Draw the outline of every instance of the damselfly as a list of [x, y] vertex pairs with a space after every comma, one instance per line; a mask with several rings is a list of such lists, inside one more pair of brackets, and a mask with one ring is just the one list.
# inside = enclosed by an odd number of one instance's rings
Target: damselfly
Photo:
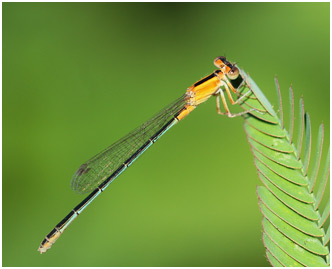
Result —
[[[233, 115], [228, 108], [224, 92], [226, 92], [231, 104], [239, 103], [250, 91], [242, 95], [238, 91], [244, 80], [235, 64], [230, 63], [225, 57], [217, 57], [214, 61], [215, 66], [219, 68], [208, 76], [200, 80], [187, 89], [185, 94], [166, 107], [149, 120], [109, 147], [86, 162], [76, 171], [71, 182], [73, 190], [82, 193], [92, 192], [80, 203], [61, 221], [56, 226], [44, 239], [38, 249], [39, 253], [44, 253], [50, 248], [69, 225], [95, 198], [107, 188], [112, 181], [116, 178], [128, 167], [147, 149], [159, 139], [164, 133], [194, 110], [198, 105], [204, 102], [212, 96], [216, 96], [217, 112], [220, 114], [225, 114], [231, 117], [240, 116], [250, 111], [244, 111]], [[219, 97], [221, 98], [225, 111], [221, 113]], [[236, 101], [232, 98], [231, 91], [235, 93], [238, 97]]]

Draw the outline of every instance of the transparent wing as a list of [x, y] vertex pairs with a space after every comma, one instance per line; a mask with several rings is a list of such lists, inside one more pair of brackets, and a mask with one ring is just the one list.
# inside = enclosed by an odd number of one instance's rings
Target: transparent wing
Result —
[[93, 190], [105, 180], [133, 154], [172, 118], [186, 104], [185, 95], [184, 95], [166, 107], [149, 120], [98, 154], [96, 155], [81, 166], [74, 175], [71, 181], [71, 186], [73, 190], [79, 193], [86, 193]]

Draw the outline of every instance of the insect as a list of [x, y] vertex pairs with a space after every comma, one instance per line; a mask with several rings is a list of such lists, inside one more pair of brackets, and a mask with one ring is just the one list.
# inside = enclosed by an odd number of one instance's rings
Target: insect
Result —
[[[226, 101], [225, 92], [232, 104], [237, 104], [252, 91], [250, 90], [241, 96], [238, 91], [244, 81], [236, 65], [231, 63], [221, 56], [214, 59], [214, 64], [218, 69], [211, 74], [198, 81], [188, 88], [185, 94], [166, 107], [149, 120], [83, 164], [76, 172], [71, 181], [72, 189], [80, 193], [92, 192], [80, 203], [62, 220], [58, 223], [55, 227], [44, 239], [37, 250], [41, 253], [47, 252], [55, 242], [74, 219], [100, 194], [125, 170], [146, 150], [152, 145], [168, 130], [177, 123], [183, 119], [199, 105], [207, 100], [212, 96], [216, 97], [217, 112], [222, 115], [226, 115], [230, 117], [240, 116], [251, 111], [251, 110], [241, 112], [236, 114], [232, 114], [229, 109]], [[226, 112], [221, 112], [219, 98], [221, 99]], [[232, 97], [231, 91], [237, 94], [238, 98], [235, 102]]]

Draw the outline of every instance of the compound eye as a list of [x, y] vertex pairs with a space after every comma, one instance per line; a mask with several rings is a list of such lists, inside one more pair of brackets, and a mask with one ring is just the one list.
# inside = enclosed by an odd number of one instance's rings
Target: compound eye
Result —
[[229, 79], [234, 80], [237, 78], [238, 78], [239, 74], [239, 69], [235, 66], [232, 67], [232, 68], [227, 74], [229, 78]]

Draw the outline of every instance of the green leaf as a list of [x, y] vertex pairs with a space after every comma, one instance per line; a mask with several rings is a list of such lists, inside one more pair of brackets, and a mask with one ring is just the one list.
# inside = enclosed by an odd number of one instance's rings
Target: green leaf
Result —
[[314, 203], [314, 200], [312, 196], [308, 191], [306, 187], [292, 183], [278, 175], [264, 165], [257, 159], [255, 159], [255, 164], [258, 170], [258, 172], [278, 188], [290, 196], [303, 202], [308, 203]]
[[322, 227], [326, 221], [330, 214], [330, 199], [329, 199], [325, 206], [323, 213], [320, 220], [319, 221], [318, 225], [320, 226], [318, 227]]
[[290, 87], [289, 90], [289, 125], [290, 123], [289, 129], [290, 141], [291, 143], [293, 138], [294, 122], [294, 96], [292, 87]]
[[305, 113], [305, 130], [306, 128], [305, 135], [305, 148], [303, 162], [303, 169], [305, 176], [307, 173], [307, 172], [309, 165], [311, 149], [311, 129], [310, 118], [308, 113]]
[[273, 109], [271, 105], [265, 96], [256, 84], [252, 79], [251, 77], [247, 75], [243, 70], [241, 73], [246, 81], [246, 83], [260, 102], [261, 104], [270, 115], [275, 116], [276, 116], [276, 114]]
[[[259, 112], [263, 112], [267, 111], [265, 109], [258, 100], [256, 97], [255, 99], [251, 98], [249, 99], [246, 99], [245, 102], [240, 102], [240, 104], [246, 106], [247, 109], [249, 110], [253, 108], [254, 108], [258, 111], [257, 115], [260, 114], [264, 115], [269, 113], [259, 113]], [[270, 115], [271, 120], [272, 118], [275, 119], [274, 117]]]
[[330, 150], [328, 150], [326, 161], [322, 176], [320, 182], [316, 197], [315, 209], [318, 209], [320, 203], [324, 194], [325, 189], [329, 175], [330, 169]]
[[266, 157], [275, 162], [284, 166], [295, 169], [301, 169], [302, 167], [301, 163], [296, 159], [294, 155], [289, 153], [285, 153], [273, 150], [262, 145], [253, 140], [254, 139], [249, 138], [248, 140], [250, 144], [251, 144], [253, 148], [262, 154]]
[[295, 169], [290, 169], [281, 165], [278, 164], [272, 161], [257, 151], [253, 148], [252, 147], [252, 151], [256, 158], [259, 160], [267, 167], [275, 173], [284, 178], [296, 184], [305, 186], [309, 185], [307, 181], [300, 171]]
[[272, 241], [268, 235], [264, 232], [263, 235], [263, 239], [265, 247], [267, 248], [273, 257], [278, 257], [278, 263], [282, 264], [282, 266], [291, 267], [303, 267], [303, 265], [299, 263], [291, 257], [284, 252], [277, 244]]
[[324, 232], [318, 227], [316, 222], [311, 221], [303, 217], [292, 210], [286, 206], [281, 202], [270, 192], [265, 188], [261, 186], [257, 186], [257, 193], [261, 201], [275, 214], [281, 219], [297, 229], [309, 235], [317, 237], [324, 237]]
[[330, 239], [330, 226], [329, 226], [325, 235], [323, 239], [323, 243], [325, 246], [329, 243]]
[[[294, 152], [294, 149], [285, 138], [275, 137], [267, 135], [263, 133], [261, 133], [257, 130], [249, 125], [249, 124], [245, 123], [244, 125], [247, 136], [251, 138], [257, 142], [263, 145], [276, 151], [287, 152], [285, 153], [290, 153]], [[259, 140], [255, 140], [258, 139], [259, 137]]]
[[323, 245], [320, 239], [305, 234], [289, 225], [274, 214], [262, 203], [259, 203], [261, 211], [265, 218], [267, 218], [272, 225], [276, 228], [284, 235], [295, 243], [308, 250], [319, 255], [328, 255], [329, 253], [328, 248]]
[[279, 83], [277, 77], [275, 77], [275, 81], [277, 93], [279, 102], [278, 103], [279, 105], [279, 109], [280, 117], [281, 126], [282, 130], [284, 128], [283, 125], [284, 127], [283, 120], [283, 110], [282, 101], [280, 89]]
[[258, 120], [256, 119], [258, 118], [250, 117], [245, 121], [249, 124], [249, 125], [261, 132], [267, 134], [271, 136], [280, 137], [285, 137], [285, 131], [282, 129], [281, 129], [279, 125], [275, 124], [268, 123]]
[[310, 182], [309, 187], [311, 193], [312, 191], [316, 181], [319, 169], [322, 153], [323, 142], [324, 138], [324, 126], [322, 123], [319, 128], [317, 143], [315, 155], [315, 158], [313, 166], [312, 171], [310, 178]]
[[263, 183], [271, 193], [283, 203], [297, 213], [309, 219], [314, 220], [318, 220], [319, 218], [317, 211], [314, 210], [311, 204], [304, 203], [298, 200], [297, 200], [283, 192], [276, 187], [271, 183], [260, 173], [259, 172], [259, 177], [260, 177]]
[[272, 265], [274, 267], [282, 267], [284, 266], [280, 263], [279, 262], [267, 249], [266, 251], [266, 255], [269, 261]]
[[268, 113], [263, 113], [254, 110], [250, 111], [252, 108], [257, 108], [254, 106], [250, 106], [245, 103], [242, 102], [240, 105], [243, 109], [250, 112], [249, 113], [257, 118], [273, 124], [278, 124], [278, 120], [274, 117], [272, 116]]
[[319, 267], [323, 267], [328, 266], [324, 259], [320, 256], [312, 253], [303, 248], [289, 239], [281, 233], [265, 218], [263, 220], [263, 229], [269, 238], [286, 253], [295, 260], [299, 262], [305, 266]]
[[304, 130], [304, 109], [303, 98], [301, 98], [300, 101], [300, 108], [299, 113], [300, 111], [299, 118], [299, 130], [297, 144], [298, 154], [298, 158], [300, 158], [302, 147], [303, 136]]

